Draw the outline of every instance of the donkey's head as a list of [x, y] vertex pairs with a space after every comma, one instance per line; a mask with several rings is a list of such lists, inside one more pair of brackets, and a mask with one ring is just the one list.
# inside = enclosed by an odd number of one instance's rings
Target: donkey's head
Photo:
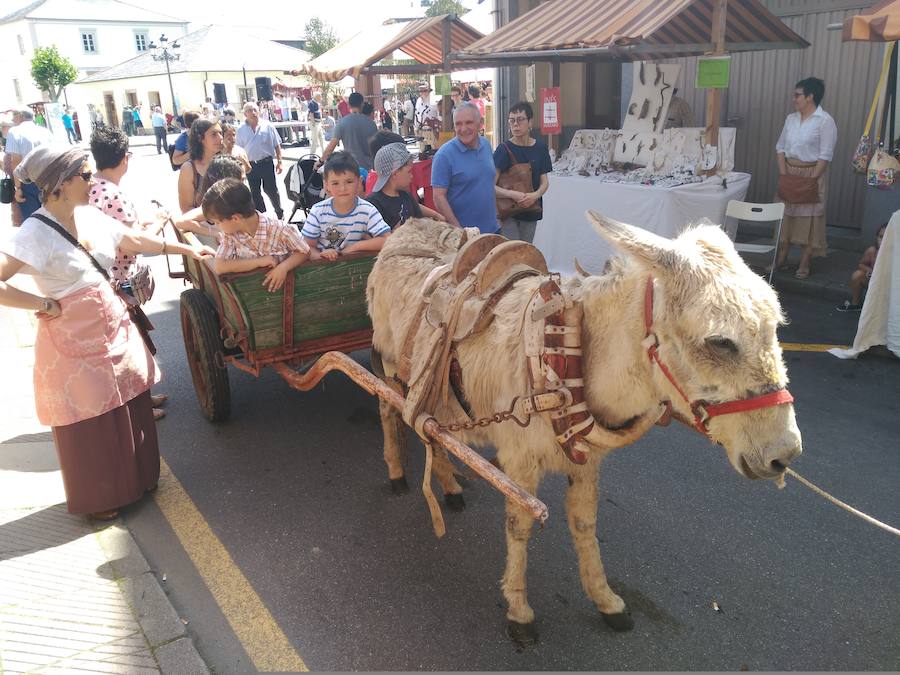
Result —
[[[717, 226], [706, 224], [690, 228], [673, 241], [592, 213], [588, 214], [600, 235], [623, 251], [641, 276], [655, 279], [651, 329], [659, 341], [658, 354], [689, 401], [712, 404], [749, 399], [783, 389], [788, 381], [775, 329], [784, 319], [775, 291], [743, 262], [725, 233]], [[731, 464], [739, 473], [750, 478], [780, 478], [786, 465], [801, 452], [801, 439], [791, 404], [780, 404], [712, 417], [707, 422], [708, 437], [725, 447]], [[661, 367], [653, 366], [654, 387], [685, 417], [694, 419], [695, 413], [666, 376]]]

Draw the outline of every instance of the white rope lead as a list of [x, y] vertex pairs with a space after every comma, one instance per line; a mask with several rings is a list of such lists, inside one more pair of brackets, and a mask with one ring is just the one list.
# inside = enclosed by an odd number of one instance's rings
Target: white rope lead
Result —
[[801, 483], [813, 491], [822, 496], [834, 504], [842, 508], [868, 522], [896, 536], [900, 536], [900, 530], [890, 526], [860, 511], [837, 499], [813, 484], [798, 474], [790, 468], [786, 468], [786, 473], [796, 479]]

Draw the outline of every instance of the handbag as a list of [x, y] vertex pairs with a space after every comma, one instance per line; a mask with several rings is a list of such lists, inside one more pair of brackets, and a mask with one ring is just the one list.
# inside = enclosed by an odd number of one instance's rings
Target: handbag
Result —
[[[888, 150], [884, 150], [884, 143], [880, 142], [867, 167], [866, 176], [866, 181], [869, 186], [881, 188], [889, 188], [900, 176], [900, 163], [892, 154], [893, 127], [895, 110], [895, 96], [897, 73], [897, 53], [893, 52], [891, 60], [890, 69], [882, 114], [878, 140], [887, 139], [888, 143]], [[890, 134], [886, 136], [885, 133], [888, 119], [891, 120]]]
[[893, 42], [888, 45], [884, 58], [883, 65], [870, 109], [865, 128], [851, 160], [851, 167], [854, 172], [866, 174], [877, 143], [870, 134], [879, 103], [884, 92], [884, 87], [889, 68], [892, 51], [894, 47]]
[[152, 297], [155, 290], [155, 281], [149, 266], [142, 263], [137, 263], [132, 267], [133, 271], [129, 276], [127, 282], [135, 299], [140, 304], [146, 304]]
[[117, 296], [124, 302], [133, 323], [137, 328], [146, 347], [152, 356], [156, 354], [157, 350], [149, 334], [155, 327], [140, 307], [137, 301], [122, 290], [110, 277], [105, 269], [81, 243], [59, 224], [41, 214], [32, 214], [32, 216], [42, 221], [53, 229], [76, 248], [86, 255], [98, 272], [103, 276], [113, 289]]
[[[529, 162], [518, 162], [507, 143], [503, 143], [503, 147], [508, 151], [511, 164], [509, 169], [499, 174], [497, 181], [498, 186], [505, 189], [528, 193], [533, 192], [532, 169]], [[513, 199], [499, 196], [496, 199], [498, 218], [502, 220], [520, 213], [529, 212], [541, 212], [542, 208], [536, 202], [530, 206], [526, 207], [519, 206]]]
[[819, 203], [818, 179], [811, 177], [785, 174], [779, 176], [777, 193], [779, 198], [788, 204], [812, 204]]
[[13, 179], [9, 177], [0, 178], [0, 203], [7, 204], [13, 203], [15, 188]]

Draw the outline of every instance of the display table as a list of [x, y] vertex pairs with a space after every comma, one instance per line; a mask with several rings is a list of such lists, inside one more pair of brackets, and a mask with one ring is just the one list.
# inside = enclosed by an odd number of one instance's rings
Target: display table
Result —
[[896, 211], [892, 216], [887, 227], [870, 280], [853, 345], [850, 349], [830, 349], [830, 353], [842, 359], [851, 359], [875, 345], [883, 345], [900, 358], [900, 211]]
[[590, 177], [549, 174], [549, 188], [543, 199], [544, 218], [537, 226], [534, 243], [544, 254], [551, 270], [570, 273], [574, 271], [574, 257], [589, 272], [600, 273], [606, 261], [615, 251], [597, 234], [585, 215], [588, 209], [627, 224], [638, 226], [667, 238], [674, 238], [686, 225], [705, 217], [715, 223], [723, 223], [727, 203], [731, 200], [744, 200], [750, 181], [750, 174], [731, 172], [726, 179], [726, 185], [723, 189], [721, 177], [713, 177], [704, 182], [668, 188], [622, 183], [606, 183]]

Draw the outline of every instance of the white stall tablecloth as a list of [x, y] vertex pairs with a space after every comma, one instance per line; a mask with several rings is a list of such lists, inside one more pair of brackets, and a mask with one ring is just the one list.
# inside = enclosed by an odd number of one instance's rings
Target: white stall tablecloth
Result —
[[544, 254], [551, 270], [570, 273], [574, 271], [573, 261], [576, 256], [583, 267], [593, 273], [600, 273], [607, 259], [616, 252], [596, 232], [585, 216], [586, 211], [593, 210], [618, 221], [641, 227], [666, 238], [674, 238], [688, 225], [705, 217], [717, 224], [723, 223], [728, 200], [743, 200], [749, 187], [751, 174], [732, 172], [726, 176], [727, 187], [723, 188], [721, 177], [712, 177], [704, 182], [668, 188], [618, 183], [605, 183], [589, 177], [549, 174], [549, 188], [543, 199], [544, 218], [537, 227], [534, 243]]
[[842, 359], [851, 359], [873, 346], [884, 345], [900, 358], [900, 210], [891, 217], [878, 254], [862, 309], [857, 332], [851, 349], [830, 349], [830, 353]]

